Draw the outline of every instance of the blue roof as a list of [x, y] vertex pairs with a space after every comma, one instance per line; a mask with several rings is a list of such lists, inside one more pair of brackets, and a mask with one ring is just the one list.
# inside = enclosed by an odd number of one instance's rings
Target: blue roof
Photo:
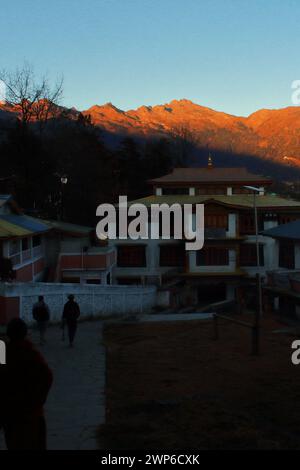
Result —
[[16, 225], [25, 229], [33, 233], [35, 233], [44, 232], [49, 230], [49, 226], [45, 223], [41, 222], [37, 219], [24, 215], [6, 214], [8, 215], [0, 215], [0, 220], [3, 220], [10, 223], [11, 224]]
[[2, 207], [11, 199], [11, 195], [4, 194], [0, 194], [0, 207]]
[[279, 225], [273, 228], [261, 232], [263, 235], [272, 237], [273, 238], [278, 238], [294, 240], [300, 240], [300, 220], [297, 220], [292, 222], [284, 224]]

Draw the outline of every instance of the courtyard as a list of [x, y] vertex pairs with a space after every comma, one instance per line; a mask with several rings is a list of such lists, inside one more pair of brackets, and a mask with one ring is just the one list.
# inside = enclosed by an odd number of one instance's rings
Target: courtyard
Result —
[[104, 448], [122, 449], [295, 449], [300, 447], [300, 411], [297, 405], [300, 395], [300, 370], [291, 363], [291, 344], [299, 332], [285, 327], [273, 318], [264, 318], [262, 322], [261, 349], [260, 356], [251, 356], [250, 333], [246, 328], [223, 321], [220, 325], [220, 340], [213, 340], [212, 322], [208, 320], [183, 322], [152, 323], [109, 325], [105, 328], [104, 339], [107, 353], [106, 424], [100, 428], [99, 441]]

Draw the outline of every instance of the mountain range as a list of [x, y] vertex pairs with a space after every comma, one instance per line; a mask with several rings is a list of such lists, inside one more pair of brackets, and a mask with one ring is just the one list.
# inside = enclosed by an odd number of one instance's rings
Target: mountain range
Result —
[[[282, 109], [262, 109], [246, 117], [236, 116], [198, 105], [186, 99], [172, 101], [166, 104], [154, 106], [142, 106], [134, 110], [124, 111], [109, 103], [102, 105], [95, 105], [83, 111], [83, 115], [91, 117], [92, 122], [104, 132], [117, 136], [130, 136], [140, 138], [153, 138], [173, 136], [180, 136], [192, 141], [197, 147], [237, 155], [249, 155], [281, 165], [300, 169], [300, 106], [287, 107]], [[0, 107], [0, 118], [5, 119], [16, 114], [16, 110], [2, 103]], [[77, 116], [80, 112], [73, 107], [70, 112], [72, 116]]]

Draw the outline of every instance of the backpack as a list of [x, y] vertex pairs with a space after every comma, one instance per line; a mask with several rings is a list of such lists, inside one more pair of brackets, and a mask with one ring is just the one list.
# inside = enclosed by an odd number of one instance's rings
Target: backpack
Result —
[[74, 301], [69, 301], [65, 304], [63, 318], [68, 322], [72, 323], [76, 321], [80, 315], [80, 310], [78, 304]]
[[33, 318], [37, 321], [49, 321], [49, 311], [45, 303], [39, 303], [41, 304], [36, 304], [33, 309]]

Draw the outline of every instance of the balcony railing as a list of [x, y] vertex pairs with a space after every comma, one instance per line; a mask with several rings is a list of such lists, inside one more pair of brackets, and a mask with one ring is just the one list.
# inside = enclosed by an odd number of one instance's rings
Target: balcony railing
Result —
[[[274, 287], [281, 289], [288, 290], [292, 287], [292, 290], [297, 290], [300, 283], [300, 270], [292, 270], [281, 268], [275, 270], [267, 272], [267, 286]], [[297, 286], [297, 289], [294, 287]]]
[[11, 260], [13, 266], [23, 263], [30, 260], [32, 258], [40, 256], [42, 253], [42, 245], [35, 247], [31, 250], [32, 249], [25, 250], [21, 252], [14, 254], [9, 257]]
[[22, 251], [22, 261], [26, 261], [30, 259], [31, 259], [31, 250], [29, 249], [27, 250]]
[[11, 260], [13, 266], [17, 265], [21, 263], [21, 256], [19, 252], [18, 254], [17, 254], [10, 256], [10, 260]]
[[35, 257], [36, 257], [42, 254], [42, 247], [40, 244], [39, 246], [33, 247], [32, 252], [32, 256]]

